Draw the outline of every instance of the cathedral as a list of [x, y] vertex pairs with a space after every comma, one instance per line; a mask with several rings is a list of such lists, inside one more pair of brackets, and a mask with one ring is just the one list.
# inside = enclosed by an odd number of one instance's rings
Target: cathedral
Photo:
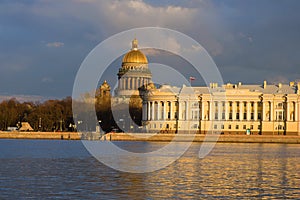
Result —
[[[133, 98], [136, 103], [132, 106], [141, 109], [141, 117], [139, 125], [143, 132], [168, 133], [194, 133], [205, 134], [209, 133], [232, 134], [291, 135], [300, 135], [300, 83], [291, 82], [287, 84], [280, 83], [276, 84], [268, 84], [265, 80], [263, 84], [245, 85], [241, 83], [235, 84], [229, 83], [222, 85], [215, 83], [211, 83], [210, 86], [194, 87], [188, 86], [176, 87], [168, 85], [162, 85], [157, 89], [152, 82], [152, 74], [148, 67], [148, 59], [138, 48], [138, 41], [134, 38], [131, 50], [123, 57], [122, 64], [118, 72], [118, 86], [112, 99], [112, 106], [117, 105], [123, 102], [129, 103]], [[110, 90], [108, 83], [104, 82], [100, 89], [105, 88]]]

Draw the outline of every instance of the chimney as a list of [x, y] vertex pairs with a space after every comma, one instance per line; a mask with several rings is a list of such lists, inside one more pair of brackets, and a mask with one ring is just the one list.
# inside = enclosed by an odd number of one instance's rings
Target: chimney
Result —
[[264, 79], [263, 88], [266, 89], [267, 83], [266, 79], [265, 81]]
[[279, 83], [278, 86], [279, 89], [283, 88], [282, 87], [282, 83]]
[[238, 86], [239, 88], [242, 84], [240, 81], [238, 84]]
[[295, 85], [295, 82], [290, 82], [289, 86], [292, 87], [296, 86]]

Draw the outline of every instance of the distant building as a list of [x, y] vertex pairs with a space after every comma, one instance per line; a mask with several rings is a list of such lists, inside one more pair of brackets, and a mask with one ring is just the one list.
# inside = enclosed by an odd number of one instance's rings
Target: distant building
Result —
[[181, 132], [187, 133], [191, 131], [195, 131], [199, 133], [217, 132], [225, 134], [245, 134], [247, 130], [254, 134], [291, 135], [300, 135], [300, 123], [299, 119], [300, 107], [300, 82], [296, 85], [293, 81], [288, 85], [279, 83], [278, 85], [268, 85], [266, 81], [261, 85], [228, 84], [219, 86], [215, 83], [211, 84], [210, 87], [190, 87], [184, 86], [180, 88], [164, 85], [159, 88], [152, 88], [145, 93], [143, 99], [143, 124], [148, 132], [168, 132], [172, 133]]

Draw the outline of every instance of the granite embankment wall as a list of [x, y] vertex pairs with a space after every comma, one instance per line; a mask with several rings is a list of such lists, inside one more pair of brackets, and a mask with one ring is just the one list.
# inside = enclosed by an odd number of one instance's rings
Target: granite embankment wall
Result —
[[173, 140], [180, 142], [188, 141], [201, 142], [205, 141], [212, 142], [216, 141], [226, 143], [281, 143], [300, 144], [300, 136], [280, 136], [276, 135], [272, 136], [268, 135], [219, 135], [219, 137], [215, 135], [196, 135], [194, 136], [186, 134], [158, 134], [154, 135], [148, 134], [139, 134], [131, 133], [133, 134], [117, 133], [110, 133], [102, 136], [101, 140], [122, 141], [155, 141], [160, 142], [158, 141], [169, 142]]
[[188, 141], [201, 142], [205, 141], [212, 142], [216, 141], [226, 143], [273, 143], [300, 144], [300, 136], [294, 136], [272, 135], [220, 135], [218, 138], [217, 135], [208, 135], [198, 134], [194, 136], [187, 134], [158, 134], [134, 133], [129, 134], [127, 133], [110, 133], [102, 136], [102, 137], [98, 134], [94, 137], [90, 137], [90, 134], [84, 135], [86, 137], [82, 137], [82, 133], [72, 132], [10, 132], [0, 131], [0, 139], [47, 139], [62, 140], [60, 139], [69, 140], [80, 140], [81, 138], [92, 139], [90, 138], [96, 139], [116, 141], [140, 141], [167, 142], [174, 141], [181, 142]]
[[63, 139], [70, 140], [77, 140], [81, 139], [81, 134], [76, 132], [18, 132], [16, 131], [12, 132], [0, 131], [0, 139], [55, 139], [53, 140], [59, 139], [59, 140]]

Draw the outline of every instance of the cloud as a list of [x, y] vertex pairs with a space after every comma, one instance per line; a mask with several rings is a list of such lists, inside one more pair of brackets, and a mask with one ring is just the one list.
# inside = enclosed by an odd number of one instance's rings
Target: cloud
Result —
[[53, 82], [53, 79], [50, 77], [46, 77], [42, 78], [42, 80], [43, 83], [48, 83]]
[[47, 43], [46, 46], [49, 47], [59, 48], [64, 46], [64, 43], [60, 42], [54, 42], [50, 43]]

